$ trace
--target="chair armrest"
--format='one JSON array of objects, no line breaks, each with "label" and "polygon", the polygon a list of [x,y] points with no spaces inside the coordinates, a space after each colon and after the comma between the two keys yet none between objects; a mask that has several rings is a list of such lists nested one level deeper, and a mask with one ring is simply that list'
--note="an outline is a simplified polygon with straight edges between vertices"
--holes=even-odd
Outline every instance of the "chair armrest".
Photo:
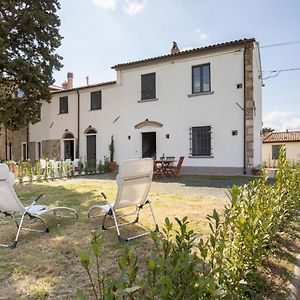
[{"label": "chair armrest", "polygon": [[101,192],[101,194],[104,199],[107,203],[112,210],[113,208],[113,207],[109,201],[105,193],[103,192]]},{"label": "chair armrest", "polygon": [[101,192],[102,197],[107,201],[107,197],[104,192]]},{"label": "chair armrest", "polygon": [[38,195],[34,201],[36,203],[42,198],[46,195],[45,194],[41,194],[39,195]]},{"label": "chair armrest", "polygon": [[34,201],[33,201],[31,205],[28,206],[25,212],[28,212],[30,209],[31,208],[42,198],[46,195],[45,194],[41,194],[39,195],[38,195]]}]

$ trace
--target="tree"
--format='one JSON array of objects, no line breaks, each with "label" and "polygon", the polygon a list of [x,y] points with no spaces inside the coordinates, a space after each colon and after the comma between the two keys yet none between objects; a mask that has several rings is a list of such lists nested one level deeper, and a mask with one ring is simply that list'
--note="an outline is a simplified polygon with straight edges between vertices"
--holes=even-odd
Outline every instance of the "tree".
[{"label": "tree", "polygon": [[50,93],[48,88],[54,81],[52,75],[54,69],[59,70],[62,66],[60,62],[62,58],[56,53],[56,49],[60,46],[62,38],[59,33],[60,20],[56,13],[60,6],[58,0],[1,0],[0,9],[0,115],[0,121],[7,129],[16,130],[26,126],[29,122],[36,123],[40,117],[40,109],[43,101],[50,102]]},{"label": "tree", "polygon": [[270,127],[265,127],[262,129],[262,133],[265,134],[267,134],[272,132],[275,130]]}]

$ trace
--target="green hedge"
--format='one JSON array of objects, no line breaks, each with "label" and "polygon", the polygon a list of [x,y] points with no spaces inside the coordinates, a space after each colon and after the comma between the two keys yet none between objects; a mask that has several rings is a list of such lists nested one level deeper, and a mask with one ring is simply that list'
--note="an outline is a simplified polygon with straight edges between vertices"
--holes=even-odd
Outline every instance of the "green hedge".
[{"label": "green hedge", "polygon": [[[189,227],[187,216],[182,220],[176,219],[176,227],[166,218],[163,230],[160,234],[152,233],[153,247],[150,257],[143,268],[138,265],[136,252],[128,247],[119,259],[120,275],[115,279],[112,274],[100,272],[100,264],[101,248],[103,237],[101,231],[93,231],[90,252],[81,254],[81,264],[87,272],[91,283],[91,289],[88,296],[97,299],[242,299],[257,299],[258,292],[258,284],[257,268],[272,251],[276,235],[280,232],[285,230],[298,213],[300,205],[300,162],[294,169],[290,168],[283,149],[280,156],[274,185],[269,185],[266,178],[259,179],[241,187],[233,186],[229,194],[230,201],[221,215],[214,210],[212,215],[208,216],[210,231],[209,235],[201,238]],[[77,295],[78,299],[87,299],[83,291],[77,289]],[[94,267],[96,276],[91,275]],[[90,263],[95,259],[96,265]],[[145,267],[147,272],[142,271]]]}]

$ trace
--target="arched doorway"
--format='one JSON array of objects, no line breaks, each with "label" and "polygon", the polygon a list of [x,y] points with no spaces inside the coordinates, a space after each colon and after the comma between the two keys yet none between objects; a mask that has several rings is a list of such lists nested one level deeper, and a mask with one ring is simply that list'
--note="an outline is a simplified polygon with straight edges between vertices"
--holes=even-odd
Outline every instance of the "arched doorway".
[{"label": "arched doorway", "polygon": [[71,132],[67,132],[63,135],[62,140],[63,138],[63,149],[64,147],[63,154],[64,154],[63,157],[64,160],[69,159],[70,159],[73,161],[74,161],[75,155],[75,140],[74,136]]},{"label": "arched doorway", "polygon": [[146,119],[146,120],[139,123],[135,125],[135,129],[139,129],[141,130],[142,142],[142,157],[150,157],[155,159],[157,155],[157,138],[156,136],[157,132],[156,128],[160,128],[163,127],[163,124],[159,122]]},{"label": "arched doorway", "polygon": [[96,138],[97,130],[94,128],[90,127],[86,129],[84,133],[85,133],[86,137],[86,146],[87,160],[89,165],[90,165],[96,166]]}]

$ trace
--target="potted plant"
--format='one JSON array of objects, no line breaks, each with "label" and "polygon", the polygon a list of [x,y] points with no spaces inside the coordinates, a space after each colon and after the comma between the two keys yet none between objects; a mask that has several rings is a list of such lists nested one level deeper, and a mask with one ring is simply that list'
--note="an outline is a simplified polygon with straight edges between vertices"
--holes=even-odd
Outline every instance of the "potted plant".
[{"label": "potted plant", "polygon": [[111,142],[109,146],[110,156],[110,161],[108,166],[109,168],[109,172],[115,172],[116,170],[116,162],[114,160],[115,147],[114,146],[114,139],[112,135],[111,137]]},{"label": "potted plant", "polygon": [[256,176],[262,176],[263,174],[263,169],[262,171],[261,167],[257,167],[252,169],[252,174]]}]

